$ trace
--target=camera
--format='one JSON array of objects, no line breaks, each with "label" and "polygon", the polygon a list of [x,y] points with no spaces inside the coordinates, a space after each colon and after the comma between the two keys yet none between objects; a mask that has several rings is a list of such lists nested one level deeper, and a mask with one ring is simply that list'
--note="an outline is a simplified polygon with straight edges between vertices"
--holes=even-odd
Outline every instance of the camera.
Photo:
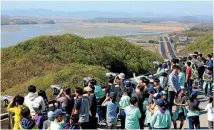
[{"label": "camera", "polygon": [[61,85],[52,85],[50,86],[53,90],[53,95],[57,95],[61,92],[59,91],[65,87]]}]

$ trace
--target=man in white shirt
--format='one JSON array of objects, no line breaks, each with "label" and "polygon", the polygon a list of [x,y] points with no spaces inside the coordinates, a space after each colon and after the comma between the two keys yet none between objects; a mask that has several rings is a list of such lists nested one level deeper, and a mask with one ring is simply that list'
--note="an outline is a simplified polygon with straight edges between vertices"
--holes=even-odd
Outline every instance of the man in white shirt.
[{"label": "man in white shirt", "polygon": [[35,114],[35,110],[34,112],[33,106],[34,104],[38,104],[43,108],[40,110],[44,111],[45,109],[45,104],[44,100],[40,95],[39,97],[36,91],[36,87],[34,85],[30,85],[29,87],[28,85],[28,93],[29,91],[28,95],[25,96],[24,105],[26,105],[30,110],[31,116],[34,116]]}]

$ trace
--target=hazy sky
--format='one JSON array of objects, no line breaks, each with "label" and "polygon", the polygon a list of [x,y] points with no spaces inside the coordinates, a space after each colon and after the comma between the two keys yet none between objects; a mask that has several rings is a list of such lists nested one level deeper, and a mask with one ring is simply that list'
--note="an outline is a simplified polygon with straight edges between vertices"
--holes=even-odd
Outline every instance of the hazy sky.
[{"label": "hazy sky", "polygon": [[2,2],[2,10],[21,9],[49,9],[59,11],[64,11],[68,12],[73,11],[87,11],[89,10],[107,12],[123,12],[138,13],[142,13],[149,12],[157,14],[168,14],[189,15],[212,15],[213,9],[213,5],[212,1],[187,1],[189,2],[181,1],[176,1],[172,2],[168,1],[158,1],[154,2],[138,1],[133,2],[127,1],[117,1],[119,2],[112,1],[106,2],[108,1],[96,1],[92,2],[86,1],[81,1],[71,2],[67,1],[61,2],[55,0],[53,1],[37,1],[29,2],[25,1],[21,2],[10,2],[6,1]]}]

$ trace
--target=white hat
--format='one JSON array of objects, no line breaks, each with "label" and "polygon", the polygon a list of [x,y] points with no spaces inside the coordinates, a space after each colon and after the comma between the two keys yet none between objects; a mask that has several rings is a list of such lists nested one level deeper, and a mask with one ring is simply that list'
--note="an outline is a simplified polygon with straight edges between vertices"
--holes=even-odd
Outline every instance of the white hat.
[{"label": "white hat", "polygon": [[125,79],[125,74],[123,73],[121,73],[117,76],[121,79]]}]

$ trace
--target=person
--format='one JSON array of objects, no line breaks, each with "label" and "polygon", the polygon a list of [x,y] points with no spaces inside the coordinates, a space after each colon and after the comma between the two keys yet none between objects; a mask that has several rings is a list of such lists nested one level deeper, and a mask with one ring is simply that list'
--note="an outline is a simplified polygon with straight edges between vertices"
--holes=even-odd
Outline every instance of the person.
[{"label": "person", "polygon": [[125,78],[125,74],[123,73],[121,73],[117,75],[114,80],[115,90],[116,88],[115,92],[116,96],[116,101],[119,102],[124,92],[125,84],[124,85]]},{"label": "person", "polygon": [[186,79],[184,71],[185,70],[184,66],[183,68],[179,67],[178,71],[179,83],[180,86],[185,86],[185,80],[186,82],[185,77]]},{"label": "person", "polygon": [[136,97],[131,97],[130,101],[130,105],[125,108],[124,111],[126,115],[125,122],[125,129],[140,129],[139,120],[140,116],[141,118],[141,113],[138,107],[137,101],[138,103],[138,101]]},{"label": "person", "polygon": [[21,112],[22,117],[23,117],[20,123],[20,130],[26,130],[31,129],[38,130],[38,126],[36,124],[34,120],[33,121],[30,113],[30,109],[27,107],[22,107]]},{"label": "person", "polygon": [[208,67],[204,74],[203,75],[203,79],[204,83],[203,84],[203,88],[205,92],[205,99],[206,99],[211,95],[212,85],[213,79],[213,75],[212,68]]},{"label": "person", "polygon": [[161,74],[159,78],[160,82],[160,86],[165,90],[166,90],[168,81],[168,76],[167,78],[168,74],[166,72],[162,74]]},{"label": "person", "polygon": [[24,101],[24,105],[26,105],[30,110],[31,115],[34,116],[35,114],[35,110],[34,112],[33,105],[35,104],[39,104],[41,106],[41,110],[44,111],[45,111],[45,103],[43,98],[36,93],[36,86],[33,85],[29,85],[28,88],[28,92],[29,92],[27,96],[23,97],[25,98]]},{"label": "person", "polygon": [[190,66],[191,66],[191,62],[187,62],[186,65],[186,81],[188,85],[187,84],[189,96],[191,94],[192,90],[192,81],[193,83],[192,78],[192,70]]},{"label": "person", "polygon": [[154,87],[157,93],[161,92],[163,89],[160,85],[160,80],[158,79],[154,79]]},{"label": "person", "polygon": [[71,124],[69,129],[80,130],[81,128],[78,124],[79,117],[77,116],[79,115],[72,115],[70,119],[70,124]]},{"label": "person", "polygon": [[212,57],[214,57],[210,54],[207,55],[208,59],[207,66],[211,68],[213,68],[213,61]]},{"label": "person", "polygon": [[171,118],[171,114],[170,114],[169,110],[168,110],[164,107],[164,103],[163,99],[160,99],[156,100],[156,105],[158,106],[158,110],[154,112],[154,113],[151,119],[151,127],[154,129],[169,129],[171,126],[171,122],[172,122]]},{"label": "person", "polygon": [[46,130],[50,127],[51,122],[55,121],[54,120],[54,115],[53,111],[49,111],[47,115],[48,117],[48,119],[44,121],[43,126],[44,127],[41,129]]},{"label": "person", "polygon": [[152,130],[151,123],[151,118],[155,111],[158,110],[158,106],[156,104],[156,100],[161,98],[160,94],[156,93],[154,95],[153,93],[152,102],[147,105],[146,116],[146,124],[148,124],[150,130],[151,128]]},{"label": "person", "polygon": [[78,121],[82,129],[88,129],[89,118],[89,114],[90,108],[89,99],[85,97],[83,97],[83,89],[78,87],[76,87],[75,90],[76,102],[75,100],[74,113],[72,114],[76,114],[79,115],[79,121]]},{"label": "person", "polygon": [[199,103],[200,103],[198,99],[197,98],[197,93],[196,91],[192,91],[191,96],[190,94],[190,98],[191,99],[187,100],[188,108],[188,112],[187,114],[189,122],[189,129],[194,129],[194,126],[196,129],[200,129],[200,123],[199,119],[200,113]]},{"label": "person", "polygon": [[180,121],[180,128],[178,129],[182,129],[184,122],[186,119],[186,115],[187,111],[185,107],[186,106],[187,106],[186,102],[187,98],[185,95],[185,88],[182,86],[180,91],[178,93],[175,98],[174,103],[176,105],[176,109],[174,113],[173,114],[172,119],[173,121],[174,129],[177,129],[177,121]]},{"label": "person", "polygon": [[[106,116],[107,129],[117,129],[117,117],[118,103],[117,105],[116,100],[115,93],[113,92],[111,92],[109,96],[106,96],[106,98],[102,104],[102,106],[106,106],[107,107]],[[111,101],[108,101],[109,100]]]},{"label": "person", "polygon": [[91,79],[93,80],[90,80],[88,85],[93,85],[95,89],[94,92],[95,98],[96,96],[97,106],[97,111],[99,119],[100,122],[104,122],[105,116],[104,114],[103,116],[103,112],[104,110],[101,106],[101,105],[105,98],[105,93],[103,92],[101,87],[100,84],[99,85],[95,79]]},{"label": "person", "polygon": [[38,93],[38,96],[41,96],[43,99],[45,103],[45,111],[42,111],[43,116],[44,114],[45,120],[47,120],[48,116],[47,118],[47,114],[49,110],[49,104],[48,99],[46,95],[46,92],[44,90],[40,90]]},{"label": "person", "polygon": [[143,104],[145,100],[144,93],[143,95],[144,90],[144,86],[140,86],[136,87],[136,92],[134,96],[135,97],[137,98],[138,102],[137,101],[138,107],[141,113],[141,117],[139,118],[140,128],[140,129],[144,129],[145,114],[146,109],[145,111],[144,106],[144,104]]},{"label": "person", "polygon": [[39,104],[35,104],[34,103],[33,108],[36,114],[32,119],[33,119],[40,130],[43,128],[43,124],[45,120],[45,117],[42,115],[41,110],[41,106]]},{"label": "person", "polygon": [[172,112],[172,109],[174,98],[176,94],[180,89],[178,74],[179,65],[178,67],[178,65],[174,65],[172,71],[169,76],[168,81],[168,87],[169,85],[168,90],[168,101],[169,111]]},{"label": "person", "polygon": [[213,98],[211,95],[209,98],[209,102],[206,107],[205,109],[207,112],[208,127],[209,129],[213,129],[214,127],[214,105]]},{"label": "person", "polygon": [[56,109],[53,114],[54,116],[54,120],[55,121],[51,122],[49,129],[50,130],[59,130],[63,129],[65,125],[65,121],[63,120],[65,112],[64,112],[60,109]]},{"label": "person", "polygon": [[17,95],[17,97],[16,95],[8,105],[7,107],[7,111],[11,112],[15,114],[14,123],[14,125],[13,130],[17,130],[19,129],[19,125],[22,118],[21,114],[21,110],[23,106],[24,101],[24,97],[23,97],[19,95]]},{"label": "person", "polygon": [[153,96],[155,92],[155,91],[154,87],[149,87],[148,90],[149,95],[148,102],[150,104],[152,104]]},{"label": "person", "polygon": [[162,97],[160,98],[164,100],[165,108],[168,109],[169,109],[169,108],[167,100],[167,95],[166,91],[162,91],[158,94]]},{"label": "person", "polygon": [[[69,115],[70,116],[74,106],[74,98],[71,94],[71,92],[70,88],[67,87],[62,89],[61,88],[60,92],[55,99],[57,102],[61,103],[61,109],[66,112],[66,117],[67,119]],[[70,120],[66,119],[66,123],[67,122]]]},{"label": "person", "polygon": [[125,129],[125,120],[126,116],[124,110],[126,107],[130,105],[130,96],[129,98],[128,93],[129,89],[127,88],[125,88],[124,91],[124,93],[122,97],[121,98],[121,99],[119,103],[120,107],[120,111],[121,125],[121,129]]},{"label": "person", "polygon": [[96,116],[97,106],[96,96],[94,94],[94,86],[90,85],[89,86],[84,88],[84,92],[85,90],[88,94],[89,101],[90,107],[89,117],[90,119],[89,123],[90,125],[90,129],[96,129],[97,123],[96,118],[97,120]]}]

